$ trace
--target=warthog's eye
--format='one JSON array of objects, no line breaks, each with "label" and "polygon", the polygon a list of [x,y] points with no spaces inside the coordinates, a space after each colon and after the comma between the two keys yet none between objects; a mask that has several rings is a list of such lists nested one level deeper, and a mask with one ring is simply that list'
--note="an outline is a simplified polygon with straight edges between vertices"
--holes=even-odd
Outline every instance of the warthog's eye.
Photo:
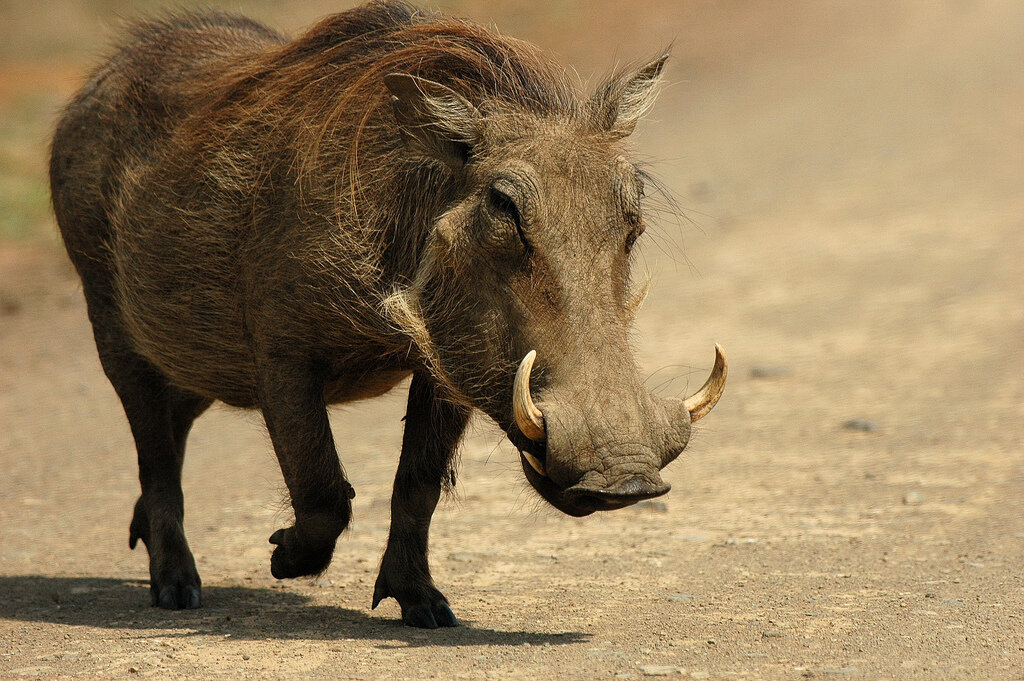
[{"label": "warthog's eye", "polygon": [[626,200],[625,215],[627,224],[632,227],[626,238],[625,245],[625,251],[629,253],[636,241],[644,233],[644,228],[641,205],[644,197],[644,182],[639,178],[631,197]]},{"label": "warthog's eye", "polygon": [[627,253],[631,250],[636,241],[643,232],[644,228],[642,224],[640,224],[633,228],[627,236],[625,244],[625,249]]},{"label": "warthog's eye", "polygon": [[645,195],[645,185],[643,175],[636,173],[622,180],[618,187],[618,193],[626,223],[634,229],[627,239],[626,246],[627,251],[643,231],[642,220],[642,207]]},{"label": "warthog's eye", "polygon": [[521,241],[526,248],[530,247],[523,230],[522,219],[521,214],[515,200],[495,183],[489,188],[487,199],[491,208],[496,214],[509,221],[513,224]]}]

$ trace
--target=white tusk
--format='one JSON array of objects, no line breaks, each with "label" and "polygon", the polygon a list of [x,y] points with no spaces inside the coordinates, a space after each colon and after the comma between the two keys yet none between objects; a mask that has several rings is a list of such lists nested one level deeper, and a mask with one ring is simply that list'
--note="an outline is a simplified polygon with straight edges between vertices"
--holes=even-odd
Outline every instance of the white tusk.
[{"label": "white tusk", "polygon": [[727,364],[723,349],[716,343],[715,347],[716,355],[715,362],[710,376],[701,388],[692,396],[684,400],[683,405],[689,411],[691,423],[696,422],[710,411],[718,401],[724,390],[727,374]]},{"label": "white tusk", "polygon": [[530,453],[525,451],[520,451],[521,455],[525,458],[528,464],[541,476],[546,476],[546,470],[542,462],[537,457]]},{"label": "white tusk", "polygon": [[[536,351],[532,350],[525,355],[520,364],[515,377],[513,395],[513,408],[516,424],[524,435],[534,441],[543,441],[545,437],[545,428],[542,413],[533,402],[530,392],[530,378],[532,369],[536,356]],[[531,462],[534,468],[543,475],[542,468]]]}]

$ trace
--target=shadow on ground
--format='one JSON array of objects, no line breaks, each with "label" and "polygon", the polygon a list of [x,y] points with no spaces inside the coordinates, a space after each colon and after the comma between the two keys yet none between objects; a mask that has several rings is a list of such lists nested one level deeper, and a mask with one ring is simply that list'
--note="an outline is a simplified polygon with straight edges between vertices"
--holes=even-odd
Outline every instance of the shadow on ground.
[{"label": "shadow on ground", "polygon": [[520,631],[501,631],[477,627],[465,620],[457,628],[428,631],[407,627],[399,621],[374,617],[362,611],[326,605],[313,605],[305,595],[267,588],[203,586],[203,609],[187,611],[166,611],[149,607],[149,586],[145,581],[104,578],[72,578],[20,575],[0,577],[0,619],[138,631],[139,638],[163,637],[221,636],[244,640],[289,639],[330,640],[351,639],[378,641],[381,648],[432,646],[550,645],[579,643],[588,639],[589,634],[573,631],[557,633]]}]

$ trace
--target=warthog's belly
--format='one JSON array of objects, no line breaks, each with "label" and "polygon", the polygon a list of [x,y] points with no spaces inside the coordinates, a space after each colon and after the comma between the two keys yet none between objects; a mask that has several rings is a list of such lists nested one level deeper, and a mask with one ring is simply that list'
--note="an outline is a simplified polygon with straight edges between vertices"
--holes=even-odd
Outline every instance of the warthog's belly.
[{"label": "warthog's belly", "polygon": [[111,252],[116,268],[115,293],[119,310],[135,351],[157,366],[175,385],[207,397],[242,407],[254,406],[256,402],[254,362],[246,329],[237,269],[229,258],[227,245],[207,242],[199,246],[189,242],[186,226],[140,220],[122,223]]},{"label": "warthog's belly", "polygon": [[328,383],[324,390],[325,401],[329,404],[334,404],[371,398],[379,396],[389,391],[412,373],[407,370],[388,370],[359,375],[351,374],[341,376]]}]

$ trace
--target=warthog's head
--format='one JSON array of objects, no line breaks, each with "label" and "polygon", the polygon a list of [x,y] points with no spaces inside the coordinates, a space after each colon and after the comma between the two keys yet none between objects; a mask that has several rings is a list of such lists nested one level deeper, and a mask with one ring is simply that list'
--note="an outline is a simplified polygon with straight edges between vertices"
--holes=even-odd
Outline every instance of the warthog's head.
[{"label": "warthog's head", "polygon": [[668,492],[659,470],[675,459],[688,443],[692,423],[711,410],[723,391],[727,365],[719,347],[711,377],[695,395],[685,400],[660,399],[644,386],[630,348],[630,329],[640,294],[630,289],[631,252],[644,230],[644,173],[631,161],[623,141],[652,102],[665,57],[610,79],[593,97],[562,113],[543,115],[494,99],[475,103],[443,84],[403,74],[392,74],[385,79],[406,146],[447,165],[457,180],[457,197],[435,223],[424,247],[415,284],[418,311],[431,342],[436,369],[462,399],[490,414],[521,452],[523,469],[531,485],[550,503],[572,516],[619,508]]}]

